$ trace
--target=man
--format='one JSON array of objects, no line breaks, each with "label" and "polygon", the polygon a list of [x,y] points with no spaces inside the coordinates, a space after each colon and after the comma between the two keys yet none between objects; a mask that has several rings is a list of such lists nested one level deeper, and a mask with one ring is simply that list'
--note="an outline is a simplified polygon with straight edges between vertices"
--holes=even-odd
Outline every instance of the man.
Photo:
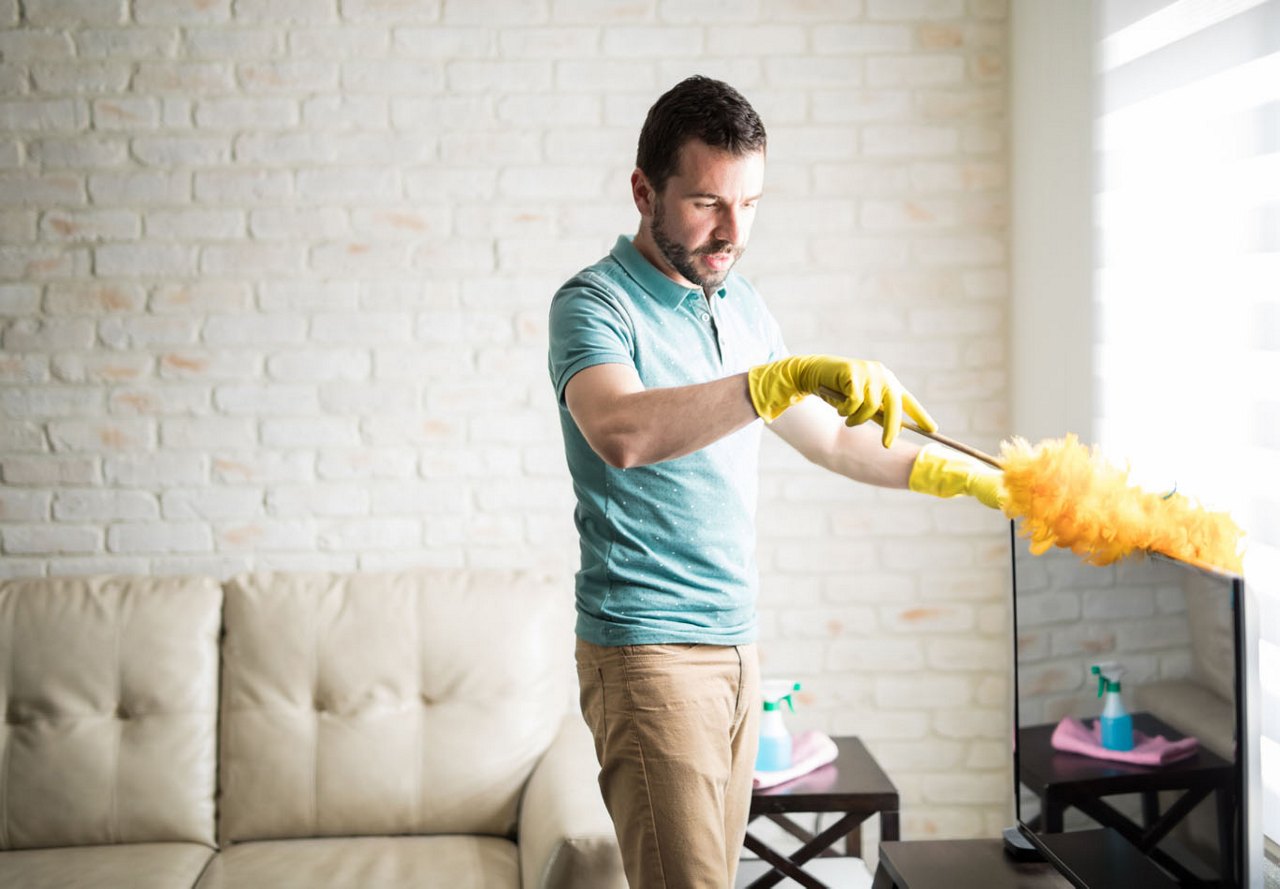
[{"label": "man", "polygon": [[905,413],[932,432],[936,426],[922,406],[878,362],[825,356],[789,357],[777,325],[750,284],[731,270],[744,251],[763,188],[766,135],[758,116],[744,98],[725,83],[694,76],[672,88],[653,105],[642,128],[631,186],[641,225],[634,239],[620,237],[609,256],[576,275],[557,292],[551,306],[549,368],[557,393],[566,452],[576,494],[581,563],[576,582],[577,656],[582,712],[594,735],[602,793],[619,839],[627,878],[634,889],[725,889],[732,886],[749,809],[759,707],[756,625],[755,516],[760,419],[809,460],[853,480],[949,496],[966,492],[998,505],[999,476],[960,456],[895,441]]}]

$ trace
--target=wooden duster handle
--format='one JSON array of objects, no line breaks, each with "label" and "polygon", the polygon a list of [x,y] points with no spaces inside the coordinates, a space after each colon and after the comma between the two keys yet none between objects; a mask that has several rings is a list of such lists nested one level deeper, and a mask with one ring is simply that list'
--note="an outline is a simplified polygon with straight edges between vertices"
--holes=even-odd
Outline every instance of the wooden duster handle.
[{"label": "wooden duster handle", "polygon": [[[959,452],[963,453],[998,469],[1003,469],[1003,464],[995,457],[971,446],[936,432],[929,432],[912,421],[904,419],[902,427],[927,438],[931,439]],[[839,401],[844,400],[844,395],[834,390],[822,385],[820,394],[824,397]],[[879,422],[883,421],[883,412],[878,412],[872,417]]]}]

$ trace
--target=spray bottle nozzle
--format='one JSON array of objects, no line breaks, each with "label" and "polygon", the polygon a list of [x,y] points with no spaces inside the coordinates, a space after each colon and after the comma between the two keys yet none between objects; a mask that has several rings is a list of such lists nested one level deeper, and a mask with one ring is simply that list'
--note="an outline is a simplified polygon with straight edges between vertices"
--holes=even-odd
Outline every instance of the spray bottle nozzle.
[{"label": "spray bottle nozzle", "polygon": [[1091,672],[1098,677],[1098,697],[1102,698],[1106,692],[1121,692],[1121,678],[1126,672],[1122,666],[1115,662],[1105,662],[1091,667]]},{"label": "spray bottle nozzle", "polygon": [[765,710],[775,710],[780,708],[781,703],[785,701],[791,712],[795,713],[792,694],[801,689],[801,684],[797,682],[780,680],[767,680],[761,683],[763,706]]}]

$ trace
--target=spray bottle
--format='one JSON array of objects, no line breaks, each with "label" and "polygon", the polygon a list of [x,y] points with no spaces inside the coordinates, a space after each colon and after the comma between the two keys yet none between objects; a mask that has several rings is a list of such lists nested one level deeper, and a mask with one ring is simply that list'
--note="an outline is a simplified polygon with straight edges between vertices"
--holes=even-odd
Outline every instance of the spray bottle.
[{"label": "spray bottle", "polygon": [[794,712],[792,694],[802,688],[799,682],[776,680],[766,680],[761,683],[763,703],[763,712],[759,734],[759,742],[755,768],[759,771],[780,771],[792,767],[792,739],[783,720],[781,705],[785,701],[789,709]]},{"label": "spray bottle", "polygon": [[1113,662],[1107,662],[1092,666],[1092,673],[1099,677],[1098,697],[1104,697],[1104,707],[1099,721],[1102,746],[1107,749],[1121,751],[1131,750],[1134,745],[1133,737],[1132,718],[1125,709],[1121,696],[1121,676],[1126,672],[1120,664]]}]

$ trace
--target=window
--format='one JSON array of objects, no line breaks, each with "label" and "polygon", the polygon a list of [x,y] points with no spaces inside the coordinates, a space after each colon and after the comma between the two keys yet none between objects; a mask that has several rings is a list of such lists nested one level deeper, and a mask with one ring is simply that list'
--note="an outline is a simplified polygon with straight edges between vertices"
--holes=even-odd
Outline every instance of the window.
[{"label": "window", "polygon": [[1215,496],[1206,506],[1229,510],[1248,532],[1247,581],[1263,604],[1262,643],[1264,830],[1272,842],[1280,840],[1280,0],[1100,0],[1095,7],[1098,32],[1095,140],[1094,432],[1103,450],[1134,460],[1133,480],[1150,488],[1174,486],[1200,497]]}]

